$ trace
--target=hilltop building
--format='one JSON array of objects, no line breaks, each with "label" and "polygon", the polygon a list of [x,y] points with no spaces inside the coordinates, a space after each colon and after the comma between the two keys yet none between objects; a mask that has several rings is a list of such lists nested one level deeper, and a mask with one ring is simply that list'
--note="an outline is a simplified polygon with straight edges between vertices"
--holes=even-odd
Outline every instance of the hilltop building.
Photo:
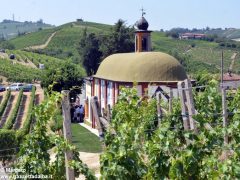
[{"label": "hilltop building", "polygon": [[179,35],[179,39],[205,39],[207,37],[206,34],[194,33],[184,33]]},{"label": "hilltop building", "polygon": [[[86,78],[85,85],[86,98],[85,105],[85,115],[87,120],[95,127],[95,123],[90,105],[90,100],[92,96],[97,96],[100,103],[101,108],[106,108],[109,104],[112,108],[117,101],[120,89],[121,86],[128,87],[132,87],[134,83],[137,83],[138,96],[142,96],[147,93],[150,96],[160,89],[164,89],[166,91],[177,88],[177,82],[181,81],[187,78],[187,74],[181,64],[173,57],[165,53],[159,52],[151,52],[151,31],[148,30],[148,22],[142,15],[141,19],[136,24],[137,29],[135,33],[135,52],[115,54],[111,55],[104,59],[100,65],[96,74],[91,77]],[[175,90],[175,96],[178,94]]]}]

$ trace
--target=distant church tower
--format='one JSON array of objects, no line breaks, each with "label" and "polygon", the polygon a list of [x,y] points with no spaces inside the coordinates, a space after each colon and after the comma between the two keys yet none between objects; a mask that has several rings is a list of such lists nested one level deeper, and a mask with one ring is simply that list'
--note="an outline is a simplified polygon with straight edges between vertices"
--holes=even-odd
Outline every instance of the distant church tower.
[{"label": "distant church tower", "polygon": [[149,31],[147,30],[149,25],[147,21],[144,17],[145,12],[143,11],[145,10],[141,9],[142,11],[142,15],[141,19],[136,22],[137,31],[135,31],[135,52],[142,52],[151,51],[151,32],[153,31]]}]

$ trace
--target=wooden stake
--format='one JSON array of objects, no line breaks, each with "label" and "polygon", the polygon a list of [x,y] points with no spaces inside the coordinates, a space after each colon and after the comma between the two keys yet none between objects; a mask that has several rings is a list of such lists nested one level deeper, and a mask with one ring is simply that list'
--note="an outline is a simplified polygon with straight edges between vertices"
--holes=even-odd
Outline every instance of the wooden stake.
[{"label": "wooden stake", "polygon": [[[105,130],[110,127],[109,121],[104,117],[102,116],[101,111],[98,100],[99,99],[95,96],[91,98],[91,106],[93,110],[93,115],[95,119],[97,124],[97,128],[99,133],[100,138],[103,138],[104,134],[104,130]],[[111,133],[114,134],[116,134],[116,132],[112,129],[111,128]]]},{"label": "wooden stake", "polygon": [[196,132],[197,128],[196,130],[196,125],[195,121],[192,116],[196,114],[196,112],[194,106],[193,99],[192,88],[191,81],[189,79],[185,79],[187,80],[184,80],[186,90],[185,88],[185,90],[187,103],[189,118],[190,128],[191,130],[195,130]]},{"label": "wooden stake", "polygon": [[161,96],[160,92],[157,92],[156,94],[157,102],[157,106],[158,120],[158,125],[160,125],[162,118],[162,111],[160,103],[161,105]]},{"label": "wooden stake", "polygon": [[[228,116],[227,109],[226,95],[226,91],[224,87],[222,87],[222,101],[223,117],[223,126],[226,131],[227,125],[228,127],[228,123],[227,116]],[[228,143],[228,136],[226,132],[224,134],[224,144],[227,145]]]},{"label": "wooden stake", "polygon": [[[69,95],[69,91],[67,90],[65,90],[61,92],[63,94],[62,107],[64,121],[63,122],[63,129],[64,137],[67,141],[71,143],[72,134],[71,131],[71,123],[70,112]],[[66,175],[66,179],[69,180],[73,180],[75,179],[74,175],[74,171],[73,169],[69,167],[69,163],[72,159],[73,161],[73,156],[72,151],[69,150],[65,152],[65,159]]]},{"label": "wooden stake", "polygon": [[93,115],[96,121],[97,127],[99,134],[100,138],[103,134],[103,130],[100,122],[100,117],[102,117],[101,112],[100,106],[99,105],[97,96],[94,96],[93,98],[92,96],[90,101],[93,112]]},{"label": "wooden stake", "polygon": [[107,118],[106,118],[109,123],[111,119],[111,108],[109,103],[107,106]]},{"label": "wooden stake", "polygon": [[172,103],[173,97],[173,93],[172,89],[170,89],[169,96],[169,113],[172,113]]},{"label": "wooden stake", "polygon": [[184,130],[188,130],[189,128],[189,119],[187,115],[186,116],[187,111],[186,104],[185,106],[186,98],[185,91],[183,90],[184,84],[184,82],[178,82],[178,89],[181,105],[182,115]]},{"label": "wooden stake", "polygon": [[224,64],[223,59],[223,51],[222,49],[221,56],[221,87],[223,87],[223,68]]}]

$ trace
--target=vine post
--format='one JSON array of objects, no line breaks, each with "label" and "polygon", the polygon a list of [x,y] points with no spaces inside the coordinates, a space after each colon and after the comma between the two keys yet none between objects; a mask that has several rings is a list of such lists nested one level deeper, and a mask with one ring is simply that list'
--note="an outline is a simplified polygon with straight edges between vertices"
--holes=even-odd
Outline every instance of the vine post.
[{"label": "vine post", "polygon": [[187,113],[186,101],[186,97],[185,92],[183,89],[184,85],[184,82],[182,81],[180,82],[178,82],[178,89],[181,105],[182,116],[183,122],[184,130],[188,130],[189,128],[189,119],[186,113]]},{"label": "vine post", "polygon": [[173,104],[172,105],[173,101],[172,103],[173,100],[173,91],[174,90],[170,89],[169,94],[169,113],[172,113],[173,106],[172,108]]},{"label": "vine post", "polygon": [[226,91],[225,86],[224,88],[222,84],[221,86],[223,87],[221,87],[222,93],[222,102],[223,118],[223,128],[225,129],[224,136],[224,145],[227,145],[228,143],[228,136],[226,131],[227,125],[228,127],[228,123],[227,116],[228,116],[227,112],[227,108],[226,95]]},{"label": "vine post", "polygon": [[193,96],[192,92],[192,88],[191,81],[189,79],[185,79],[187,80],[184,80],[185,88],[186,97],[188,110],[189,117],[190,129],[195,131],[197,130],[196,127],[196,123],[192,116],[196,114],[196,111],[194,107]]},{"label": "vine post", "polygon": [[[69,95],[69,90],[64,90],[61,92],[63,96],[62,103],[63,119],[64,117],[63,126],[64,138],[69,142],[71,143],[72,134],[71,131],[71,123],[70,112]],[[73,180],[75,179],[74,175],[74,171],[71,167],[70,169],[69,163],[72,159],[73,161],[73,156],[72,151],[68,150],[65,153],[65,158],[66,176],[67,180]]]},{"label": "vine post", "polygon": [[160,125],[162,119],[162,115],[163,113],[161,107],[161,96],[160,92],[158,92],[156,93],[157,105],[157,109],[158,121],[158,125]]},{"label": "vine post", "polygon": [[97,126],[97,127],[99,134],[100,138],[103,134],[103,130],[100,122],[100,117],[102,117],[101,110],[99,105],[97,96],[93,96],[95,97],[92,97],[90,101],[92,110],[93,112],[93,118],[95,118]]}]

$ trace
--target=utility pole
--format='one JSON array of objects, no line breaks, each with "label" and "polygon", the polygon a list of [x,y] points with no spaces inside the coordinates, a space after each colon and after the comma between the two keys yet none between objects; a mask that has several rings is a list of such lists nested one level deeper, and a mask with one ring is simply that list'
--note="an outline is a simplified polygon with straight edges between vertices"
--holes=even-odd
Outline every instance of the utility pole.
[{"label": "utility pole", "polygon": [[227,118],[228,114],[227,109],[226,94],[226,90],[225,87],[222,87],[222,102],[223,116],[223,120],[224,136],[224,145],[227,145],[228,143],[228,137],[227,130],[228,122]]},{"label": "utility pole", "polygon": [[227,125],[228,127],[228,123],[227,116],[228,116],[227,109],[226,94],[226,90],[223,83],[223,69],[224,65],[223,60],[223,51],[222,49],[221,56],[221,84],[222,100],[222,107],[223,115],[222,113],[223,119],[223,128],[225,129],[224,136],[224,145],[227,145],[228,143],[228,136],[226,131]]},{"label": "utility pole", "polygon": [[[63,123],[63,127],[64,139],[71,143],[72,136],[71,129],[71,121],[70,112],[69,95],[69,90],[64,90],[61,92],[63,96],[62,103],[62,108],[64,120]],[[68,150],[65,153],[65,161],[66,175],[66,179],[69,180],[73,180],[75,179],[74,175],[74,171],[73,169],[69,167],[69,161],[73,160],[73,156],[72,151]]]},{"label": "utility pole", "polygon": [[224,67],[223,58],[223,51],[222,49],[221,56],[221,89],[223,86],[223,65]]}]

